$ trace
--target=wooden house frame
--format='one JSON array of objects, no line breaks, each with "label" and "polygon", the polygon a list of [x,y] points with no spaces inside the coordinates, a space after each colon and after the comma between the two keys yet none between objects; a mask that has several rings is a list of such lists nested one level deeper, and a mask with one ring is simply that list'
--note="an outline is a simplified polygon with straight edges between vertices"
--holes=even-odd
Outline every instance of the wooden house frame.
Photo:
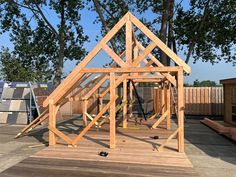
[{"label": "wooden house frame", "polygon": [[[177,103],[178,107],[177,109],[178,127],[158,149],[160,150],[173,138],[177,135],[179,152],[184,152],[184,110],[183,87],[183,74],[191,72],[191,68],[169,48],[143,24],[134,16],[128,12],[105,36],[89,53],[65,79],[44,102],[43,106],[47,108],[44,112],[20,133],[16,136],[18,137],[22,134],[29,131],[48,118],[49,140],[49,145],[52,146],[56,144],[56,136],[60,137],[69,145],[75,146],[93,125],[101,126],[104,121],[109,120],[110,134],[110,148],[116,148],[116,112],[121,109],[123,110],[123,128],[128,128],[127,120],[128,114],[132,114],[132,103],[128,106],[128,96],[132,100],[133,95],[132,93],[133,89],[131,85],[129,88],[129,96],[127,93],[127,81],[131,80],[136,83],[143,82],[151,82],[158,83],[162,86],[163,101],[162,110],[162,115],[151,128],[156,128],[166,118],[166,128],[171,129],[170,122],[170,87],[177,87],[178,96]],[[74,140],[70,138],[56,128],[56,115],[60,107],[69,101],[77,100],[83,99],[83,116],[84,128]],[[88,64],[96,55],[101,50],[105,51],[114,61],[110,68],[85,68]],[[114,36],[125,24],[125,51],[120,54],[115,53],[108,44],[108,43]],[[94,118],[87,112],[88,106],[88,100],[107,80],[110,84],[102,90],[101,94],[95,95],[100,99],[99,112]],[[171,60],[175,62],[176,66],[165,66],[150,53],[157,47],[162,50]],[[136,38],[132,27],[135,26],[145,34],[151,41],[147,47],[142,46]],[[119,85],[123,85],[123,94],[122,103],[116,106],[116,101],[119,97],[116,93],[116,89]],[[90,81],[72,95],[68,96],[73,90],[86,81]],[[90,86],[91,90],[82,96],[78,94],[85,88]],[[108,103],[104,105],[103,100],[104,96],[109,93],[110,99]],[[92,79],[91,78],[94,73],[98,73],[101,75]],[[109,114],[106,118],[102,115],[109,110]],[[157,115],[155,112],[151,119],[155,118]],[[141,67],[141,62],[144,62],[144,67]],[[89,117],[89,122],[86,121]]]}]

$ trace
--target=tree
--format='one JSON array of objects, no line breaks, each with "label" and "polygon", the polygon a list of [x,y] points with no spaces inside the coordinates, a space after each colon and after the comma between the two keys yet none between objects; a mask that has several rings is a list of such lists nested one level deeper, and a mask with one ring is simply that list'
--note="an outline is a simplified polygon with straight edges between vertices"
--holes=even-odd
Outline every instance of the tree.
[{"label": "tree", "polygon": [[[106,1],[92,0],[87,2],[92,2],[92,4],[89,4],[90,8],[90,10],[97,12],[98,16],[95,21],[95,23],[97,23],[101,22],[102,26],[101,30],[101,34],[104,36],[120,19],[120,17],[124,16],[127,12],[128,11],[130,10],[128,6],[129,2],[131,3],[131,0],[122,0]],[[124,30],[122,27],[122,31],[117,34],[110,42],[111,46],[115,52],[119,54],[120,53],[124,50],[124,46],[122,44],[126,43],[125,42]]]},{"label": "tree", "polygon": [[[162,1],[150,0],[138,1],[140,0],[124,0],[106,1],[92,0],[93,4],[91,9],[98,13],[98,17],[95,23],[102,22],[102,28],[101,30],[102,34],[106,33],[109,29],[117,23],[121,16],[123,16],[128,10],[134,13],[138,13],[142,14],[146,12],[153,13],[157,16],[151,20],[148,20],[144,17],[140,20],[147,26],[166,44],[176,52],[177,52],[174,37],[173,28],[174,6],[174,0],[169,1],[167,0]],[[123,31],[117,35],[115,39],[114,38],[112,42],[113,50],[115,45],[117,45],[116,49],[119,48],[119,53],[123,49],[121,44],[125,44],[124,28]],[[170,60],[165,53],[158,49],[155,49],[155,56],[160,59],[161,62],[165,65],[170,65]],[[146,45],[151,40],[146,39],[142,33],[138,31],[135,31],[137,37],[139,41]]]},{"label": "tree", "polygon": [[190,0],[190,7],[186,10],[182,7],[178,8],[178,12],[175,21],[175,31],[179,46],[185,46],[189,50],[185,53],[186,55],[186,62],[188,63],[192,55],[196,63],[197,60],[201,60],[205,62],[211,62],[212,64],[216,63],[221,60],[225,60],[227,62],[232,62],[235,66],[236,62],[235,52],[236,36],[236,1],[234,0],[216,1],[218,0],[209,0],[205,1],[201,0]]},{"label": "tree", "polygon": [[217,85],[215,81],[206,80],[200,81],[197,79],[193,82],[193,86],[196,87],[216,87]]},{"label": "tree", "polygon": [[[52,78],[55,84],[59,84],[63,76],[63,68],[65,60],[77,60],[78,62],[87,54],[83,46],[84,42],[88,40],[88,37],[84,34],[82,26],[79,23],[80,19],[80,15],[79,11],[84,8],[83,4],[81,0],[73,1],[69,1],[61,0],[58,2],[52,0],[48,1],[34,0],[35,1],[22,0],[16,1],[13,0],[9,1],[0,1],[0,16],[1,32],[9,31],[11,40],[14,45],[14,49],[12,52],[15,58],[24,63],[28,63],[30,67],[36,63],[41,66],[44,65],[43,68],[46,72],[52,73]],[[55,16],[50,22],[49,18],[50,14]],[[48,14],[47,11],[51,11]]]},{"label": "tree", "polygon": [[[102,22],[102,34],[111,28],[128,10],[134,13],[144,14],[147,13],[152,15],[148,16],[148,19],[144,18],[141,19],[157,36],[177,54],[177,50],[188,50],[185,52],[186,58],[185,60],[187,64],[193,56],[194,61],[201,60],[207,62],[216,63],[220,60],[224,60],[228,62],[236,63],[235,54],[236,33],[235,29],[236,21],[236,1],[232,0],[221,1],[211,0],[190,0],[188,9],[186,6],[186,1],[181,0],[177,1],[173,0],[165,0],[161,1],[153,0],[145,0],[141,1],[137,0],[125,0],[105,1],[93,0],[94,3],[91,9],[96,10],[99,14],[96,22]],[[170,65],[170,60],[161,50],[155,50],[156,56],[165,65]],[[116,38],[115,44],[124,43],[124,37]],[[142,43],[146,43],[141,34],[137,37]]]},{"label": "tree", "polygon": [[35,68],[30,67],[19,60],[13,55],[10,53],[8,49],[2,49],[2,51],[0,54],[0,62],[1,70],[0,68],[1,79],[5,80],[6,81],[14,82],[19,81],[23,82],[28,81],[38,81],[38,80],[42,81],[46,81],[47,77],[46,75],[39,70],[39,67],[33,67]]}]

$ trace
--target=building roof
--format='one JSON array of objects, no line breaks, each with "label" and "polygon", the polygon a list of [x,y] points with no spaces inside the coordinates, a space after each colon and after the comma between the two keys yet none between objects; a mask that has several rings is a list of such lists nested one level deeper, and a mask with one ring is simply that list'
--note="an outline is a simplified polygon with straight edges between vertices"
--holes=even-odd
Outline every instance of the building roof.
[{"label": "building roof", "polygon": [[230,79],[226,79],[220,80],[221,85],[222,84],[236,84],[236,78],[228,78]]}]

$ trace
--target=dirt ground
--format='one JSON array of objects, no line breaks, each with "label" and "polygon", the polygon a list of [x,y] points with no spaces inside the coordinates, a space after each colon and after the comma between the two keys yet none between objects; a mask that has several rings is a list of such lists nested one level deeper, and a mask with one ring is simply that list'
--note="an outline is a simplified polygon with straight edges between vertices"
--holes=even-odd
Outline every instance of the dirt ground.
[{"label": "dirt ground", "polygon": [[[187,121],[185,124],[185,151],[193,165],[195,169],[199,174],[200,176],[207,177],[236,177],[236,144],[228,139],[218,134],[209,128],[202,124],[200,122],[201,117],[187,117]],[[24,126],[14,125],[10,125],[0,124],[0,172],[14,165],[38,151],[44,148],[47,144],[47,138],[48,133],[46,129],[41,129],[36,133],[15,140],[14,137]]]}]

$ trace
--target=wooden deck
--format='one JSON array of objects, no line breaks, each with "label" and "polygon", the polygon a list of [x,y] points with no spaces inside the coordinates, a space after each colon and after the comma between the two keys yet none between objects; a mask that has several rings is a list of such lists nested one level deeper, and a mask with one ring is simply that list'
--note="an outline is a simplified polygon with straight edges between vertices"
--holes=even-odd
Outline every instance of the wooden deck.
[{"label": "wooden deck", "polygon": [[[7,170],[0,175],[2,177],[15,177],[18,176],[31,177],[41,176],[39,177],[54,176],[135,176],[169,176],[173,177],[178,176],[198,176],[194,170],[191,163],[185,153],[181,153],[177,152],[177,140],[175,139],[171,140],[162,152],[153,151],[154,148],[159,146],[173,131],[168,131],[162,128],[154,129],[149,129],[148,127],[152,122],[147,123],[149,124],[136,126],[132,122],[128,129],[117,128],[117,132],[116,149],[109,149],[109,132],[106,126],[100,129],[92,128],[84,137],[82,141],[78,143],[76,148],[72,147],[68,147],[64,145],[62,140],[58,140],[59,144],[54,147],[48,147],[40,151],[23,161]],[[103,157],[98,155],[100,151],[105,151],[109,153],[108,157]],[[159,139],[153,139],[152,136],[159,136]]]}]

